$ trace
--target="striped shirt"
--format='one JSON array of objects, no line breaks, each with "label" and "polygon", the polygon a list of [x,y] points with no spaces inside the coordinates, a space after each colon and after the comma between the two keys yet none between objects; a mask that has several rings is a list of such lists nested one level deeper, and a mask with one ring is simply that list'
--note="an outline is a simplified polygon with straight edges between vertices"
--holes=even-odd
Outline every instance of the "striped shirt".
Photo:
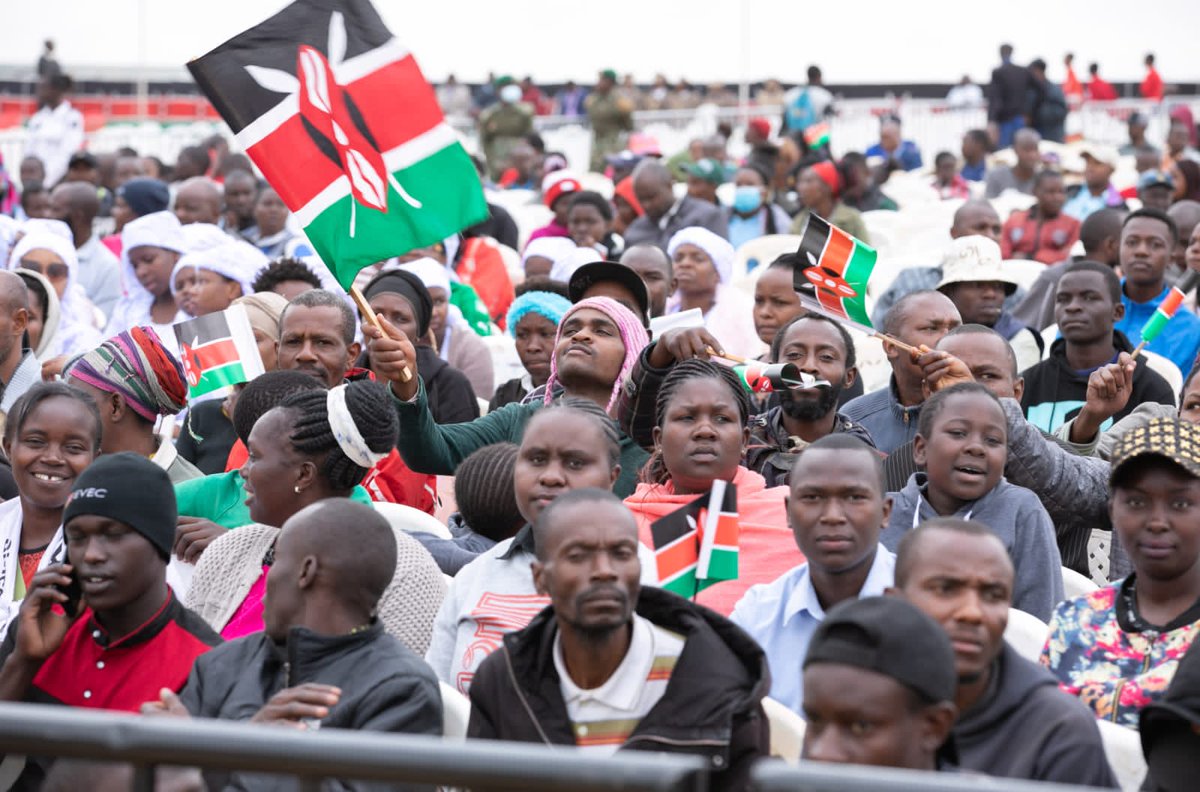
[{"label": "striped shirt", "polygon": [[598,688],[582,689],[573,682],[563,660],[560,637],[556,635],[553,653],[562,693],[578,747],[596,755],[612,755],[622,746],[641,720],[658,703],[665,691],[676,663],[685,643],[685,637],[659,627],[634,613],[630,646],[623,660],[614,673]]}]

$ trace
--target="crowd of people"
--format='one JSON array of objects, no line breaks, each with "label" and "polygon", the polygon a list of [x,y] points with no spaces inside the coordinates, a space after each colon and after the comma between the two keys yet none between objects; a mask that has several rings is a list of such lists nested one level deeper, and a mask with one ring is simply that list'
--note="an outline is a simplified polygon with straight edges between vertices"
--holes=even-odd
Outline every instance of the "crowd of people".
[{"label": "crowd of people", "polygon": [[[70,129],[69,83],[58,70],[42,78],[42,107],[66,122],[32,131],[11,213],[0,218],[0,412],[3,416],[0,699],[193,718],[411,734],[442,734],[445,695],[469,697],[468,737],[562,745],[602,757],[625,749],[702,755],[717,789],[751,789],[751,768],[771,752],[767,697],[806,722],[801,759],[1117,787],[1100,724],[1140,732],[1152,789],[1189,789],[1200,731],[1200,378],[1200,320],[1170,287],[1200,263],[1200,161],[1188,106],[1172,107],[1166,140],[1147,140],[1145,119],[1130,117],[1128,149],[1080,143],[1081,174],[1057,167],[1029,104],[963,136],[962,151],[926,159],[895,117],[882,118],[878,145],[834,158],[827,137],[832,98],[815,66],[805,87],[779,97],[785,117],[749,121],[746,158],[734,161],[721,134],[669,156],[631,124],[632,99],[609,71],[586,98],[574,85],[558,101],[592,117],[597,144],[587,173],[545,147],[525,122],[531,87],[501,77],[480,114],[480,174],[489,196],[524,189],[545,208],[546,224],[525,228],[494,199],[487,219],[455,236],[364,269],[356,279],[373,316],[361,315],[312,250],[280,197],[221,136],[183,149],[170,166],[131,150],[88,151]],[[860,370],[863,336],[803,305],[794,283],[799,251],[747,266],[737,250],[761,237],[800,232],[817,216],[870,244],[872,215],[907,208],[888,196],[890,177],[905,170],[928,175],[931,205],[957,202],[941,256],[901,271],[874,300],[874,327],[906,346],[884,343],[887,384],[867,391]],[[726,482],[736,491],[738,573],[683,597],[668,591],[655,527]],[[188,397],[200,358],[176,338],[175,325],[238,307],[247,315],[264,373],[210,396]],[[71,788],[95,769],[30,755],[14,789]],[[774,393],[753,392],[731,360],[791,365],[812,379]],[[190,773],[190,788],[276,789],[260,774]],[[1006,641],[1008,623],[1035,624],[1040,655]],[[1128,195],[1111,183],[1114,171],[1133,158],[1141,177]],[[1008,46],[990,96],[1016,79]],[[1014,258],[1040,265],[1031,287],[1014,273]],[[685,89],[665,82],[648,95],[665,103]],[[586,189],[605,171],[612,191]],[[1142,345],[1148,321],[1166,325]],[[1029,208],[998,213],[1014,197]]]}]

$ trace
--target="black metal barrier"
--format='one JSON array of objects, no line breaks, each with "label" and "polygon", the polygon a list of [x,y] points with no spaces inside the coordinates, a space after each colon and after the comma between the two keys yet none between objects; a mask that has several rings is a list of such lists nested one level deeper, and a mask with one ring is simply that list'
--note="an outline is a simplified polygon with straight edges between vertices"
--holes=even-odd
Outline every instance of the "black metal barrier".
[{"label": "black metal barrier", "polygon": [[812,763],[790,766],[781,762],[763,762],[754,769],[755,788],[761,792],[993,792],[1102,792],[1097,788],[992,777],[967,772],[955,773],[934,773],[888,768]]}]

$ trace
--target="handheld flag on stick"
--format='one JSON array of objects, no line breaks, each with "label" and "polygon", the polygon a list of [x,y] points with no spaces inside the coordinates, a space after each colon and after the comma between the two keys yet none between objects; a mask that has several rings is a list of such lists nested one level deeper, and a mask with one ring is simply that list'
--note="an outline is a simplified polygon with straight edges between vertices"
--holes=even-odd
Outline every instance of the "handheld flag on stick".
[{"label": "handheld flag on stick", "polygon": [[1193,270],[1189,269],[1163,300],[1141,330],[1141,340],[1131,355],[1135,358],[1159,335],[1176,313],[1188,292],[1195,288],[1200,281],[1200,274]]},{"label": "handheld flag on stick", "polygon": [[654,522],[651,527],[657,570],[661,586],[683,597],[694,598],[698,592],[716,583],[738,578],[738,519],[735,486],[719,479],[709,492],[681,508]]},{"label": "handheld flag on stick", "polygon": [[187,65],[193,77],[288,208],[293,211],[323,262],[348,291],[358,271],[374,263],[440,241],[487,217],[487,208],[477,173],[453,129],[446,123],[435,96],[410,52],[389,32],[369,0],[297,0],[279,12]]},{"label": "handheld flag on stick", "polygon": [[915,348],[873,328],[866,305],[867,284],[878,258],[875,250],[817,215],[809,213],[797,254],[797,264],[793,277],[795,290],[806,309],[843,323],[909,352],[917,352]]},{"label": "handheld flag on stick", "polygon": [[828,123],[823,121],[812,125],[803,131],[803,140],[809,149],[816,149],[829,144],[830,140],[830,127]]},{"label": "handheld flag on stick", "polygon": [[179,345],[190,399],[219,389],[249,381],[263,373],[264,368],[250,322],[243,306],[234,305],[224,311],[213,313],[173,325]]},{"label": "handheld flag on stick", "polygon": [[753,393],[768,393],[785,390],[805,389],[821,387],[830,387],[831,383],[826,380],[816,378],[799,370],[794,364],[789,363],[768,365],[759,363],[748,363],[733,367],[743,384]]}]

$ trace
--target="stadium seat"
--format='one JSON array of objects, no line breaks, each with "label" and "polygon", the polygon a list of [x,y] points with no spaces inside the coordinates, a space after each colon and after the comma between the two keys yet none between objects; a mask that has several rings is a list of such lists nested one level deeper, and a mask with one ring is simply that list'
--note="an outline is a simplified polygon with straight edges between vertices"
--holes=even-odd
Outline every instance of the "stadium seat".
[{"label": "stadium seat", "polygon": [[1015,277],[1021,289],[1029,290],[1039,275],[1045,271],[1046,265],[1036,260],[1018,259],[1009,259],[1002,262],[1004,270]]},{"label": "stadium seat", "polygon": [[1059,337],[1058,324],[1052,324],[1041,331],[1041,335],[1044,343],[1043,360],[1049,359],[1051,346]]},{"label": "stadium seat", "polygon": [[1031,614],[1014,608],[1010,608],[1008,622],[1004,635],[1005,639],[1014,650],[1021,656],[1033,662],[1037,662],[1049,634],[1049,629],[1047,624]]},{"label": "stadium seat", "polygon": [[520,253],[516,250],[498,242],[497,241],[496,246],[500,254],[503,261],[511,282],[514,287],[520,284],[524,279],[524,270]]},{"label": "stadium seat", "polygon": [[855,345],[856,359],[856,366],[863,384],[864,394],[879,389],[888,385],[892,370],[884,349],[883,344],[879,339],[851,328],[850,333]]},{"label": "stadium seat", "polygon": [[800,760],[806,726],[804,719],[781,703],[766,696],[761,703],[769,723],[770,733],[770,756],[782,759],[795,766]]},{"label": "stadium seat", "polygon": [[1097,720],[1098,725],[1107,760],[1121,790],[1125,792],[1134,792],[1140,789],[1147,772],[1147,766],[1143,755],[1140,737],[1137,731],[1108,721]]},{"label": "stadium seat", "polygon": [[1075,570],[1062,566],[1062,575],[1064,587],[1064,593],[1067,600],[1083,596],[1095,591],[1099,588],[1095,582]]},{"label": "stadium seat", "polygon": [[381,501],[377,501],[373,504],[376,511],[382,515],[394,529],[408,533],[428,533],[443,539],[451,539],[452,536],[448,528],[433,516],[414,508],[400,504]]},{"label": "stadium seat", "polygon": [[800,235],[782,234],[765,235],[749,241],[740,246],[736,252],[732,283],[736,284],[749,273],[753,274],[756,269],[769,265],[775,258],[785,253],[793,253],[798,250],[801,239]]},{"label": "stadium seat", "polygon": [[1178,367],[1168,358],[1148,350],[1143,350],[1142,354],[1145,358],[1148,367],[1164,378],[1167,382],[1175,399],[1175,403],[1178,404],[1178,395],[1183,389],[1183,375]]},{"label": "stadium seat", "polygon": [[597,192],[606,199],[611,200],[614,194],[614,184],[608,177],[602,174],[588,171],[579,175],[579,180],[584,190]]},{"label": "stadium seat", "polygon": [[444,721],[443,726],[443,736],[448,739],[462,740],[466,738],[470,714],[470,703],[468,698],[443,682],[438,682],[442,699]]}]

